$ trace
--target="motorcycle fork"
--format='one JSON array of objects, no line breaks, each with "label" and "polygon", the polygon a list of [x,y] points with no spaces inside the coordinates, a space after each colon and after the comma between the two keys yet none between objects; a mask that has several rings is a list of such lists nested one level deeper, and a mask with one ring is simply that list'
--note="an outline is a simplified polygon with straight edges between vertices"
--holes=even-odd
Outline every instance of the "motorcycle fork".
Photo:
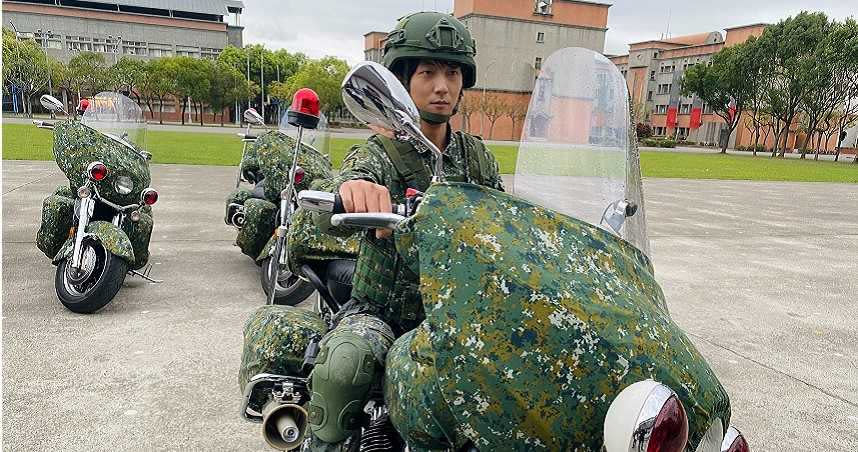
[{"label": "motorcycle fork", "polygon": [[71,265],[72,269],[76,270],[80,269],[82,249],[82,243],[83,239],[86,234],[86,228],[94,211],[95,201],[90,194],[90,196],[79,198],[80,200],[78,211],[78,224],[75,233],[75,240],[73,248]]}]

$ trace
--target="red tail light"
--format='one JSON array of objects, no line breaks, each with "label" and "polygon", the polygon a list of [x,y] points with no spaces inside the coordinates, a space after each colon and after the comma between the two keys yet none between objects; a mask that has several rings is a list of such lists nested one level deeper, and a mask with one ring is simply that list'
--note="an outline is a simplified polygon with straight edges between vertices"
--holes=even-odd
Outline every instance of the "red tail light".
[{"label": "red tail light", "polygon": [[649,441],[647,452],[682,452],[685,448],[688,436],[688,423],[685,411],[681,403],[675,394],[665,402],[654,422],[651,435]]},{"label": "red tail light", "polygon": [[749,452],[749,446],[741,433],[734,427],[730,426],[726,433],[721,446],[721,452]]},{"label": "red tail light", "polygon": [[89,175],[92,180],[96,181],[100,181],[104,179],[107,175],[108,171],[107,166],[100,162],[94,162],[89,165],[88,170]]},{"label": "red tail light", "polygon": [[294,183],[296,184],[300,184],[303,180],[305,175],[305,171],[300,167],[296,167],[294,175]]},{"label": "red tail light", "polygon": [[289,109],[298,112],[318,117],[320,110],[320,102],[317,93],[311,89],[307,88],[301,88],[294,94],[293,101]]},{"label": "red tail light", "polygon": [[143,203],[150,206],[155,204],[158,199],[158,194],[156,190],[150,188],[146,188],[141,195]]}]

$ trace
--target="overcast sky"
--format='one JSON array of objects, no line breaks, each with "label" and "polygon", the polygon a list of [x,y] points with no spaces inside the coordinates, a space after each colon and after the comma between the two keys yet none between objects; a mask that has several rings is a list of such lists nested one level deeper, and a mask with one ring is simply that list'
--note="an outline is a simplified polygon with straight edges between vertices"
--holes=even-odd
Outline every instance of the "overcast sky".
[{"label": "overcast sky", "polygon": [[[342,58],[353,64],[363,60],[363,35],[370,31],[389,31],[400,17],[409,13],[423,10],[452,11],[454,0],[364,0],[359,2],[335,0],[244,0],[246,8],[242,18],[245,43],[261,43],[272,49],[284,48],[292,52],[302,52],[314,58],[330,55]],[[635,0],[615,0],[609,10],[605,53],[623,54],[628,52],[628,43],[658,38],[668,30],[668,16],[670,35],[675,36],[718,30],[735,26],[761,22],[773,23],[804,10],[822,11],[839,20],[858,13],[858,0],[711,0],[707,1],[665,0],[654,2]]]}]

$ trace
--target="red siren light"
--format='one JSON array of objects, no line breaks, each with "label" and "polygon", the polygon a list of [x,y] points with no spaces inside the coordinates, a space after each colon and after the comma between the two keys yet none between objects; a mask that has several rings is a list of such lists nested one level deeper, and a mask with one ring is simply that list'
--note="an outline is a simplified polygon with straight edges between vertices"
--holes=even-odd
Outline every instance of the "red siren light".
[{"label": "red siren light", "polygon": [[290,107],[290,110],[318,117],[320,113],[320,102],[319,97],[316,92],[309,88],[302,88],[297,91],[293,97],[293,101]]}]

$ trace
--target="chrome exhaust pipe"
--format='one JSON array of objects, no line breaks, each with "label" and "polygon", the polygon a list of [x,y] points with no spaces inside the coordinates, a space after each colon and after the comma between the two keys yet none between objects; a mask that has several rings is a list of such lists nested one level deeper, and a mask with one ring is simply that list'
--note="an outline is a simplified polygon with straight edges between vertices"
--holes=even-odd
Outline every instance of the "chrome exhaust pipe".
[{"label": "chrome exhaust pipe", "polygon": [[306,411],[300,406],[292,404],[284,404],[272,401],[266,404],[262,412],[263,418],[262,422],[263,436],[268,445],[277,450],[292,450],[299,447],[302,443],[306,433],[308,416]]}]

